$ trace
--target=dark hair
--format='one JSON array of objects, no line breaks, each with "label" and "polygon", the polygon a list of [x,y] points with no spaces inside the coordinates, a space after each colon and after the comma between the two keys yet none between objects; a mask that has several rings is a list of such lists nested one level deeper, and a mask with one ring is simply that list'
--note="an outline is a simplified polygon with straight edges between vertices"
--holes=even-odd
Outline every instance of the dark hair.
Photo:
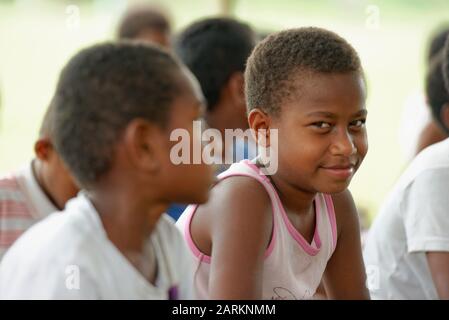
[{"label": "dark hair", "polygon": [[80,185],[85,188],[92,186],[101,175],[108,171],[113,160],[115,145],[126,126],[135,118],[143,118],[163,127],[167,125],[171,105],[178,94],[182,93],[183,88],[179,81],[180,65],[169,53],[151,45],[140,43],[119,42],[100,44],[84,49],[72,58],[62,71],[52,103],[54,109],[55,141],[56,148]]},{"label": "dark hair", "polygon": [[171,25],[169,19],[161,9],[148,5],[140,5],[132,7],[126,11],[118,26],[117,35],[119,39],[134,39],[143,30],[147,28],[157,30],[155,31],[171,33]]},{"label": "dark hair", "polygon": [[323,73],[339,73],[358,72],[363,73],[359,58],[353,47],[345,40],[333,32],[314,27],[306,27],[287,30],[272,34],[257,45],[248,60],[245,75],[245,90],[248,111],[257,107],[270,114],[277,115],[281,104],[290,97],[295,88],[292,89],[293,79],[298,76],[303,77],[310,72]]},{"label": "dark hair", "polygon": [[245,68],[246,61],[255,45],[256,38],[255,34],[248,25],[230,18],[208,18],[194,23],[187,27],[175,40],[174,49],[176,53],[198,79],[206,100],[208,110],[211,111],[219,100],[221,90],[233,73],[238,71],[243,72]]},{"label": "dark hair", "polygon": [[47,109],[42,120],[41,125],[39,131],[39,138],[43,138],[46,137],[51,139],[52,141],[54,134],[54,114],[53,109],[54,109],[52,105],[50,105]]},{"label": "dark hair", "polygon": [[446,89],[444,81],[443,70],[443,60],[444,56],[442,51],[431,60],[428,72],[426,78],[426,92],[427,100],[432,112],[432,116],[445,131],[449,132],[449,128],[446,128],[441,118],[441,110],[443,106],[449,102],[449,95]]},{"label": "dark hair", "polygon": [[444,48],[442,50],[442,69],[444,80],[446,91],[449,92],[449,35],[446,40]]},{"label": "dark hair", "polygon": [[430,42],[428,47],[427,58],[428,62],[430,63],[430,62],[444,47],[447,36],[448,38],[449,32],[449,26],[445,25],[447,26],[441,26],[433,32],[430,38]]}]

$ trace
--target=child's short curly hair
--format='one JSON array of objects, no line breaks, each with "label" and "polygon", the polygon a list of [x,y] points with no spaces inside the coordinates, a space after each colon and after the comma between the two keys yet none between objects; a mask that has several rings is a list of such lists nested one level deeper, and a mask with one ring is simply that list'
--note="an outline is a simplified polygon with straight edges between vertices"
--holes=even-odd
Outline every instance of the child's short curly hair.
[{"label": "child's short curly hair", "polygon": [[339,73],[358,72],[363,73],[359,57],[356,51],[345,39],[330,31],[315,27],[305,27],[282,31],[271,35],[257,45],[248,60],[245,75],[245,88],[248,112],[257,107],[270,114],[277,115],[281,104],[296,91],[295,81],[297,76],[302,77],[314,72],[319,73]]},{"label": "child's short curly hair", "polygon": [[140,118],[145,119],[164,129],[168,124],[171,107],[176,98],[184,92],[184,86],[180,77],[182,65],[170,54],[155,46],[142,43],[124,42],[109,42],[92,46],[82,50],[70,60],[61,73],[51,105],[55,147],[80,185],[86,189],[92,187],[102,175],[106,173],[111,167],[117,143],[125,129],[133,119]]}]

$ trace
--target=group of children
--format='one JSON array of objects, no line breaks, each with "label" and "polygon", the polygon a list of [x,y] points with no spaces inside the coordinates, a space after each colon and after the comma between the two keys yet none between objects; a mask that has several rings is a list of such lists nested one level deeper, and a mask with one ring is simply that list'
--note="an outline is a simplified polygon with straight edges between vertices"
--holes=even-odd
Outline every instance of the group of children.
[{"label": "group of children", "polygon": [[[82,50],[71,59],[62,71],[35,146],[36,158],[24,169],[0,180],[0,299],[246,299],[369,299],[357,211],[348,186],[368,151],[366,125],[366,86],[363,68],[357,53],[347,41],[331,31],[315,27],[296,28],[271,34],[256,45],[256,35],[247,24],[228,18],[208,18],[188,26],[170,46],[145,43],[155,32],[138,30],[134,24],[145,21],[135,16],[130,27],[122,27],[120,33],[140,41],[121,40],[94,45]],[[397,260],[403,264],[404,254],[414,251],[449,251],[443,211],[430,215],[424,225],[408,220],[410,230],[403,228],[404,211],[398,209],[398,214],[375,226],[366,250],[367,266],[379,266],[382,282],[371,293],[388,292],[379,298],[401,297],[388,281],[393,279],[386,271],[391,266],[388,262],[401,246],[406,248]],[[191,153],[202,152],[200,137],[194,133],[194,122],[201,119],[216,130],[252,128],[258,148],[272,148],[278,164],[277,171],[268,176],[264,170],[267,165],[260,156],[238,161],[228,167],[216,167],[205,162],[173,164],[170,154],[177,142],[171,139],[171,132],[180,128],[189,134]],[[433,199],[446,191],[449,153],[447,140],[429,151],[407,176],[393,199],[411,199],[415,220],[433,209]],[[431,271],[439,297],[445,297],[444,269],[439,256],[428,257]],[[187,206],[176,223],[165,214],[178,204]],[[448,78],[449,47],[441,62]],[[409,231],[423,236],[406,242]],[[168,24],[155,23],[167,36]],[[436,233],[429,236],[434,222],[438,222]],[[448,199],[441,197],[441,210]],[[430,183],[436,192],[425,188]],[[412,183],[419,177],[423,184]],[[373,239],[382,239],[378,246]]]}]

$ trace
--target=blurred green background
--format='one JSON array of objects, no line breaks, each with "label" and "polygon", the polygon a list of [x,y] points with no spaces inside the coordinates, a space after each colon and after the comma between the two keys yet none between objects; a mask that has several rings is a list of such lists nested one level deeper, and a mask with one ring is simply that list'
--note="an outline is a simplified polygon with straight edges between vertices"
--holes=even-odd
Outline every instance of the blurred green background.
[{"label": "blurred green background", "polygon": [[[405,166],[407,161],[398,138],[399,123],[405,101],[411,94],[422,92],[425,67],[425,55],[429,34],[443,22],[449,19],[449,0],[318,0],[314,1],[298,0],[235,0],[228,9],[236,17],[249,22],[256,29],[269,31],[292,27],[313,25],[331,29],[346,38],[358,50],[366,71],[369,86],[368,109],[368,129],[370,148],[367,158],[351,184],[351,189],[359,207],[365,209],[373,217],[382,201]],[[19,167],[29,160],[33,154],[32,147],[44,112],[51,98],[59,72],[70,57],[81,48],[96,42],[113,38],[116,24],[121,14],[132,1],[120,0],[73,1],[53,0],[0,0],[0,88],[2,104],[0,108],[0,174]],[[223,1],[215,0],[167,0],[158,2],[166,7],[172,15],[176,31],[198,18],[218,14],[224,10]]]}]

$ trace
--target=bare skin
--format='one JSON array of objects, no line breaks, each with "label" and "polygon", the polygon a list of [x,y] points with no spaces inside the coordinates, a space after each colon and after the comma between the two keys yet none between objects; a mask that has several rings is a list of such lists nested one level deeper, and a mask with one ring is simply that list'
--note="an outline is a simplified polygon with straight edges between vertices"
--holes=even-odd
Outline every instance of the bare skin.
[{"label": "bare skin", "polygon": [[32,163],[33,173],[39,185],[52,203],[60,210],[64,208],[67,201],[72,198],[78,193],[79,189],[71,175],[60,157],[56,152],[49,137],[39,137],[34,146],[36,157]]},{"label": "bare skin", "polygon": [[441,124],[437,123],[434,119],[425,126],[420,133],[417,148],[417,154],[424,149],[429,146],[445,139],[449,136],[449,103],[445,103],[442,107],[441,106],[439,119],[441,120]]},{"label": "bare skin", "polygon": [[135,38],[137,40],[160,45],[165,48],[169,50],[170,50],[171,46],[170,39],[170,32],[168,31],[163,31],[151,28],[145,28],[138,33]]},{"label": "bare skin", "polygon": [[429,267],[436,290],[440,299],[449,300],[449,252],[426,252],[426,256]]},{"label": "bare skin", "polygon": [[448,136],[446,132],[435,123],[435,121],[432,121],[426,125],[421,132],[419,137],[417,149],[417,154],[429,146],[439,142],[447,138]]}]

